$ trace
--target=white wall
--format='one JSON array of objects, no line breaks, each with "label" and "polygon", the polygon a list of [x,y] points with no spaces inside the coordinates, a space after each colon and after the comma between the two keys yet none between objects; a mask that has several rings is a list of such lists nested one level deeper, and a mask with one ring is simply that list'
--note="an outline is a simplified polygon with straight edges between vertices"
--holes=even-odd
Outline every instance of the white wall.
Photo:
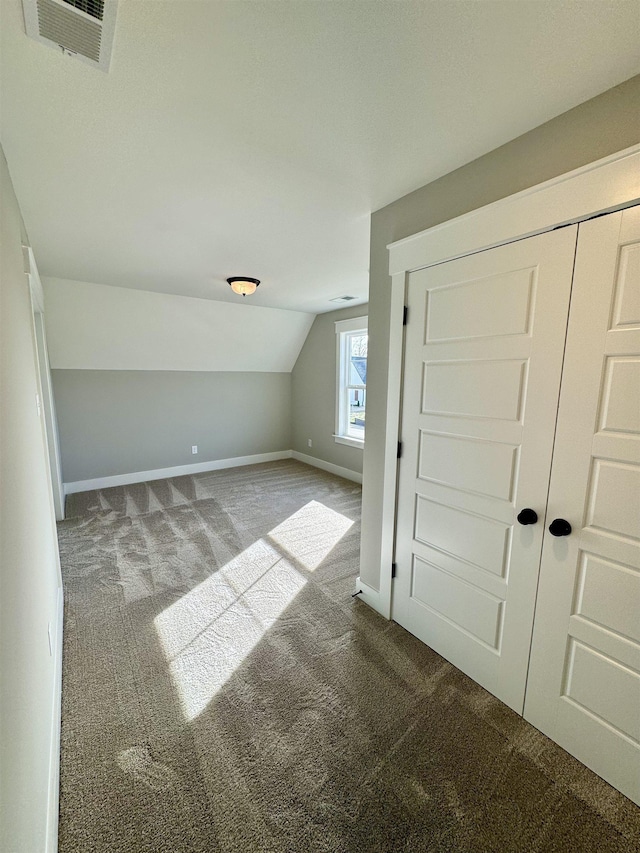
[{"label": "white wall", "polygon": [[[1,211],[0,234],[0,714],[0,850],[10,853],[42,853],[53,850],[57,831],[57,762],[59,727],[59,674],[56,646],[61,637],[56,632],[61,581],[43,420],[36,405],[39,383],[32,307],[21,247],[26,235],[4,157],[0,148]],[[51,625],[54,655],[50,651],[48,630]]]},{"label": "white wall", "polygon": [[313,314],[252,306],[248,297],[237,304],[51,278],[43,278],[46,304],[46,323],[51,367],[63,369],[288,372],[292,370],[314,318]]}]

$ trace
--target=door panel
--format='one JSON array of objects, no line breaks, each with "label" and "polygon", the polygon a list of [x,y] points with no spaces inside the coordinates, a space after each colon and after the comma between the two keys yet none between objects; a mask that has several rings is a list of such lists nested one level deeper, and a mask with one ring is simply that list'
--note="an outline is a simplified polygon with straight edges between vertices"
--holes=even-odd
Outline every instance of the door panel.
[{"label": "door panel", "polygon": [[525,360],[508,360],[478,360],[463,362],[426,362],[424,366],[423,396],[422,413],[451,414],[464,417],[477,417],[519,422],[522,402]]},{"label": "door panel", "polygon": [[414,560],[411,593],[414,598],[468,633],[481,640],[492,648],[498,648],[503,599],[481,589],[477,584],[472,584],[444,571],[439,567],[430,564],[415,556]]},{"label": "door panel", "polygon": [[640,600],[640,574],[621,564],[606,560],[589,553],[582,553],[576,583],[575,614],[593,623],[598,627],[605,627],[614,632],[640,644],[640,615],[637,610]]},{"label": "door panel", "polygon": [[418,478],[447,485],[468,492],[473,492],[507,501],[511,500],[515,477],[518,454],[517,448],[511,445],[457,436],[448,436],[421,430],[420,437],[418,468]]},{"label": "door panel", "polygon": [[580,227],[547,518],[562,517],[571,522],[573,533],[562,539],[545,536],[524,717],[638,803],[640,797],[640,373],[640,207],[585,222]]},{"label": "door panel", "polygon": [[[573,226],[411,274],[408,280],[409,323],[406,330],[402,428],[403,456],[400,464],[396,550],[397,571],[393,594],[393,618],[517,711],[522,712],[540,556],[577,228]],[[524,527],[514,522],[517,512],[527,506],[538,511],[538,524]]]},{"label": "door panel", "polygon": [[640,674],[616,660],[571,638],[569,647],[565,695],[583,710],[622,733],[627,733],[636,743],[640,738]]},{"label": "door panel", "polygon": [[417,495],[416,504],[416,520],[414,532],[414,539],[419,542],[448,553],[474,566],[502,577],[506,574],[506,565],[508,554],[507,543],[510,526],[498,521],[429,500],[421,495]]},{"label": "door panel", "polygon": [[605,362],[605,402],[601,408],[599,432],[618,432],[630,434],[640,434],[640,407],[636,408],[629,404],[633,398],[634,390],[640,387],[640,358],[630,358],[608,357]]},{"label": "door panel", "polygon": [[586,525],[613,534],[617,534],[632,539],[638,539],[640,532],[638,528],[638,505],[633,501],[629,501],[629,495],[640,495],[640,466],[623,464],[598,458],[593,460],[587,502]]},{"label": "door panel", "polygon": [[[491,276],[430,292],[428,299],[425,343],[438,341],[493,337],[514,334],[523,334],[528,331],[531,320],[531,298],[534,281],[533,269],[518,269],[507,273]],[[505,310],[498,315],[494,310],[495,304],[500,304]]]},{"label": "door panel", "polygon": [[640,245],[633,242],[620,248],[617,278],[615,286],[613,321],[611,329],[623,329],[627,326],[636,327],[640,324],[640,289],[638,285],[640,278]]}]

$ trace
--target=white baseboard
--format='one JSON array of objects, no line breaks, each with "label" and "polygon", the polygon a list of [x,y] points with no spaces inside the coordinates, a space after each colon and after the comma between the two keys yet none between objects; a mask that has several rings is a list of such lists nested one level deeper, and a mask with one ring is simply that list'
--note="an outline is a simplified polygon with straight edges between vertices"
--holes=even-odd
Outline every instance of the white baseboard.
[{"label": "white baseboard", "polygon": [[58,845],[59,799],[60,765],[61,725],[62,674],[63,622],[64,601],[63,588],[59,586],[56,607],[56,622],[53,627],[52,646],[52,654],[54,661],[54,693],[52,705],[52,718],[50,744],[49,783],[47,818],[46,853],[57,853]]},{"label": "white baseboard", "polygon": [[354,482],[362,484],[362,474],[347,468],[295,451],[291,451],[292,458]]},{"label": "white baseboard", "polygon": [[355,591],[362,593],[357,597],[375,610],[387,620],[391,618],[389,602],[383,598],[380,592],[372,588],[362,581],[360,577],[356,577],[356,582]]},{"label": "white baseboard", "polygon": [[81,492],[107,488],[199,473],[292,458],[360,484],[362,483],[362,473],[292,450],[272,452],[184,465],[146,471],[142,471],[65,483],[64,487],[65,495]]},{"label": "white baseboard", "polygon": [[65,495],[81,492],[132,484],[211,471],[286,459],[292,457],[292,450],[279,451],[177,466],[167,468],[135,472],[67,483],[64,484]]}]

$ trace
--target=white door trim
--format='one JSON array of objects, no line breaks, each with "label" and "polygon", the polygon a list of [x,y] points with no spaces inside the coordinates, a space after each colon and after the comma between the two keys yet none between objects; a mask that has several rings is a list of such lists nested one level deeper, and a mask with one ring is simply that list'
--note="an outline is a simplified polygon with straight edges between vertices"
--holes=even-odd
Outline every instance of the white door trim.
[{"label": "white door trim", "polygon": [[[382,506],[382,546],[380,556],[380,582],[378,591],[368,586],[362,598],[385,617],[390,618],[392,587],[388,542],[394,542],[396,503],[397,451],[403,340],[402,309],[397,302],[401,284],[404,297],[404,281],[408,272],[544,232],[559,226],[584,220],[600,213],[624,208],[640,202],[640,143],[597,161],[389,245],[389,269],[392,285],[392,307],[389,328],[389,367],[387,375],[387,405]],[[363,490],[367,490],[367,472],[365,468]]]},{"label": "white door trim", "polygon": [[64,511],[65,505],[58,431],[47,346],[44,316],[45,309],[44,294],[32,248],[23,244],[24,269],[29,283],[33,313],[35,344],[40,385],[40,403],[43,409],[46,444],[50,472],[53,508],[56,521],[64,520]]},{"label": "white door trim", "polygon": [[[387,619],[391,617],[391,599],[392,585],[391,568],[394,558],[395,532],[395,516],[397,481],[397,456],[402,373],[403,345],[403,311],[405,299],[405,273],[392,276],[389,328],[389,351],[387,375],[387,398],[382,496],[383,503],[382,518],[391,522],[383,525],[381,533],[381,559],[380,586],[377,590],[362,581],[359,576],[356,580],[356,590],[361,592],[361,599]],[[363,472],[363,492],[367,489],[366,473]]]},{"label": "white door trim", "polygon": [[390,274],[414,270],[480,251],[550,230],[563,225],[572,224],[601,213],[617,210],[640,202],[640,143],[575,170],[388,245],[390,258],[389,269]]}]

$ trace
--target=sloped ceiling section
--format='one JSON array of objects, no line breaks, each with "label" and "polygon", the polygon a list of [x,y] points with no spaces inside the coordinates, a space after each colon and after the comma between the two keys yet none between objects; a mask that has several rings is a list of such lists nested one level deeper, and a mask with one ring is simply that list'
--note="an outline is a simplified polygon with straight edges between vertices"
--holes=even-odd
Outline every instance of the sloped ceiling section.
[{"label": "sloped ceiling section", "polygon": [[291,372],[314,319],[314,314],[236,304],[53,278],[44,278],[46,326],[51,367],[55,369]]}]

